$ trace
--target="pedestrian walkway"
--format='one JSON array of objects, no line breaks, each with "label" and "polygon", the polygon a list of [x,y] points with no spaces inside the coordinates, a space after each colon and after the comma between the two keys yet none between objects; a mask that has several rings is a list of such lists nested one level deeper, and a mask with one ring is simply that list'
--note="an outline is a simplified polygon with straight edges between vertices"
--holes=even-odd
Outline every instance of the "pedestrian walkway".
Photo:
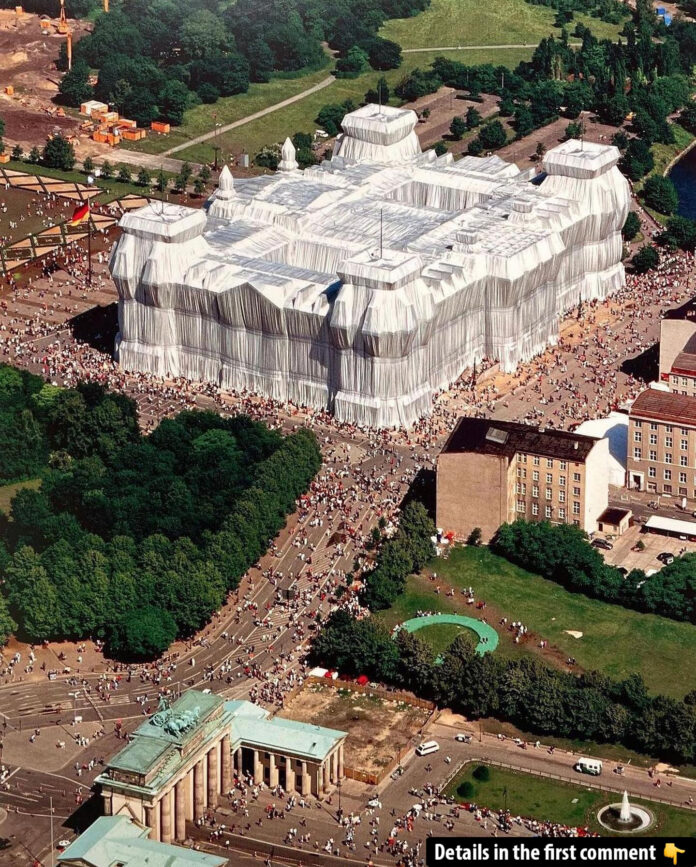
[{"label": "pedestrian walkway", "polygon": [[401,624],[400,628],[405,629],[409,634],[425,627],[439,625],[456,625],[473,631],[479,636],[479,642],[475,648],[479,656],[496,649],[498,644],[498,635],[495,629],[485,622],[462,615],[454,614],[436,614],[413,618]]}]

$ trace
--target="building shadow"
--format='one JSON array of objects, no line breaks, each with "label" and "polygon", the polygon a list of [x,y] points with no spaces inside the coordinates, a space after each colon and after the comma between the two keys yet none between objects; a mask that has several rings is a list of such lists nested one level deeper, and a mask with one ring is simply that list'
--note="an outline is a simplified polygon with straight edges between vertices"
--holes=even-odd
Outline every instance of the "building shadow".
[{"label": "building shadow", "polygon": [[620,366],[621,372],[647,383],[655,381],[659,379],[659,341],[640,354],[631,358],[624,360]]},{"label": "building shadow", "polygon": [[113,355],[116,335],[118,331],[118,323],[117,302],[104,306],[96,306],[72,318],[67,323],[73,337],[77,340],[88,345],[101,352]]}]

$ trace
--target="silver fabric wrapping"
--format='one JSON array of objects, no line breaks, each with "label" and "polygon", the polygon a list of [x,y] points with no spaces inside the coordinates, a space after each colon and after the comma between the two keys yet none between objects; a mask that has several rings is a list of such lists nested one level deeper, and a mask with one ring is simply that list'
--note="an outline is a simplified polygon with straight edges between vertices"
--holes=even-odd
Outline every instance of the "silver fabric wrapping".
[{"label": "silver fabric wrapping", "polygon": [[621,233],[630,201],[629,186],[617,168],[617,148],[570,141],[548,152],[539,179],[496,157],[453,159],[420,152],[414,133],[415,114],[403,110],[367,106],[346,117],[334,158],[318,166],[235,182],[227,169],[203,212],[158,202],[122,216],[122,234],[110,260],[119,295],[118,358],[123,368],[216,382],[226,389],[255,391],[283,401],[331,409],[339,419],[376,427],[407,426],[430,411],[433,393],[456,380],[463,370],[484,357],[496,358],[506,372],[556,342],[561,314],[581,301],[604,297],[624,285]]}]

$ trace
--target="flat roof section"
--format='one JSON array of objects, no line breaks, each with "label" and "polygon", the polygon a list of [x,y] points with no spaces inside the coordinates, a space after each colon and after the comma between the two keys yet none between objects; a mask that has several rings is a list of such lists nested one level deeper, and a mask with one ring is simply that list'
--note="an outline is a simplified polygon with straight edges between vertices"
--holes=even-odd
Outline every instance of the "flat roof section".
[{"label": "flat roof section", "polygon": [[696,537],[696,522],[693,522],[653,515],[647,521],[644,525],[646,529],[659,532],[674,533],[691,537]]},{"label": "flat roof section", "polygon": [[512,457],[519,452],[583,463],[598,440],[588,436],[556,430],[542,430],[535,426],[505,421],[462,417],[442,450],[442,454],[465,453],[471,452]]}]

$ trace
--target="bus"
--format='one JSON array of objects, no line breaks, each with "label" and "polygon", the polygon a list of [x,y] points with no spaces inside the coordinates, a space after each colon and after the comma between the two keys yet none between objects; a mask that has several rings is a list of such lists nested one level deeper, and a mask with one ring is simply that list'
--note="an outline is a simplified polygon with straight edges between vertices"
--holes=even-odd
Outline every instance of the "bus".
[{"label": "bus", "polygon": [[427,741],[419,744],[415,751],[417,756],[423,756],[439,751],[439,746],[438,742],[434,741]]}]

